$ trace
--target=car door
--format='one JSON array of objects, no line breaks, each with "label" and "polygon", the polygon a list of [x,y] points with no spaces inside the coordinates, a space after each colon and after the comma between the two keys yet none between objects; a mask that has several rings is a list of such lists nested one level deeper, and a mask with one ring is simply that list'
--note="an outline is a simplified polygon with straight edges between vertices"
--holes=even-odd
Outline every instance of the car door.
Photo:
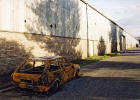
[{"label": "car door", "polygon": [[65,72],[68,78],[68,80],[72,78],[73,78],[74,74],[74,70],[72,66],[73,65],[68,65],[66,66],[65,67]]}]

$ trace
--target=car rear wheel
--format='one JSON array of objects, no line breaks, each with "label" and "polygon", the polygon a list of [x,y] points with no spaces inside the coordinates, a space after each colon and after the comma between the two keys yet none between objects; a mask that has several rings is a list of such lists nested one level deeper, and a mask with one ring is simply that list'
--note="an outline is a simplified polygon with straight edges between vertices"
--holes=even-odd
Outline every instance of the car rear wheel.
[{"label": "car rear wheel", "polygon": [[78,78],[79,78],[79,70],[76,70],[76,74],[75,77]]},{"label": "car rear wheel", "polygon": [[60,84],[59,85],[59,81],[56,81],[51,89],[51,93],[55,93],[58,89]]}]

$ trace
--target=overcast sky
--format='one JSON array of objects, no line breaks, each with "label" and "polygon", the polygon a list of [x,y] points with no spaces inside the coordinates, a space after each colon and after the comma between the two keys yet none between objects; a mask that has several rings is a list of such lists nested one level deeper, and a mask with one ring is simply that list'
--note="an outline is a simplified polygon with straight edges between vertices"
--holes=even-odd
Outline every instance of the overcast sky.
[{"label": "overcast sky", "polygon": [[111,19],[118,24],[123,28],[129,33],[133,36],[137,37],[140,36],[140,0],[87,0],[90,4],[102,13]]}]

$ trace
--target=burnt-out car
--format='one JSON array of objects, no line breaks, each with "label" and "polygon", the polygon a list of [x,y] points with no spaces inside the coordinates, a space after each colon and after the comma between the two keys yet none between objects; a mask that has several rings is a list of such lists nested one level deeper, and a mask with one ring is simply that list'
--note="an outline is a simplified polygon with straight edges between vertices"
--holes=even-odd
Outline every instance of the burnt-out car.
[{"label": "burnt-out car", "polygon": [[48,57],[30,58],[24,60],[16,69],[12,74],[12,83],[15,85],[21,87],[19,88],[23,88],[32,89],[33,91],[44,92],[49,92],[50,90],[55,91],[62,85],[69,80],[70,80],[75,77],[78,77],[79,75],[80,66],[78,64],[74,64],[72,63],[66,62],[64,58],[60,56],[50,56]]}]

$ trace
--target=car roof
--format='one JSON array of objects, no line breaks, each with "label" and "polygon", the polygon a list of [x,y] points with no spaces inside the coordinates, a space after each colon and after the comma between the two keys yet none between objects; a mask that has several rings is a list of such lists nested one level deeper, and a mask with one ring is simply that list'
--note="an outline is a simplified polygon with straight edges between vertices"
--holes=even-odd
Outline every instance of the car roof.
[{"label": "car roof", "polygon": [[41,57],[29,58],[29,60],[37,61],[41,61],[54,60],[64,58],[61,56],[43,56],[45,57]]}]

